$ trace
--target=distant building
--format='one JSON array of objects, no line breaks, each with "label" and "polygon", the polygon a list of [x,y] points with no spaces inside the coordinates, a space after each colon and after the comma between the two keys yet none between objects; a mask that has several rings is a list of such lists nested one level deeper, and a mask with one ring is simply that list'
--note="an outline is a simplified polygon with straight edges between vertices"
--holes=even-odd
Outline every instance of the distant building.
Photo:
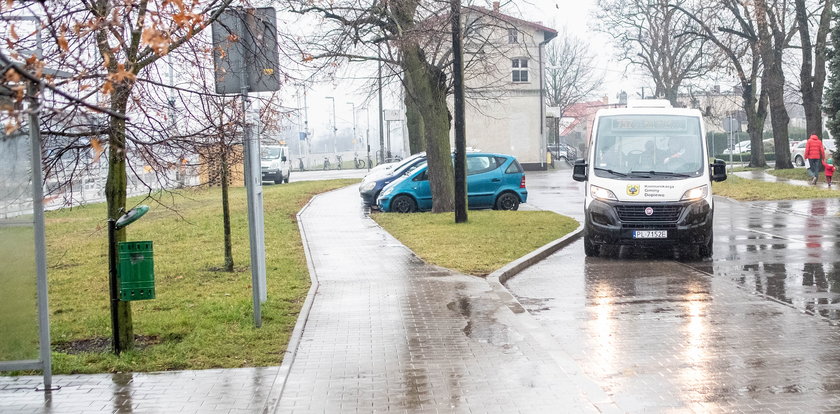
[{"label": "distant building", "polygon": [[570,145],[578,150],[578,154],[582,156],[587,146],[596,113],[599,109],[616,106],[609,103],[606,96],[600,100],[577,103],[567,108],[561,112],[560,108],[551,107],[547,107],[546,121],[549,126],[549,142]]},{"label": "distant building", "polygon": [[557,36],[557,31],[535,22],[530,22],[500,13],[498,2],[494,2],[492,10],[480,7],[465,7],[463,12],[466,31],[464,42],[465,59],[466,119],[466,145],[483,151],[505,153],[515,156],[526,169],[546,169],[547,135],[545,116],[543,66],[544,46]]}]

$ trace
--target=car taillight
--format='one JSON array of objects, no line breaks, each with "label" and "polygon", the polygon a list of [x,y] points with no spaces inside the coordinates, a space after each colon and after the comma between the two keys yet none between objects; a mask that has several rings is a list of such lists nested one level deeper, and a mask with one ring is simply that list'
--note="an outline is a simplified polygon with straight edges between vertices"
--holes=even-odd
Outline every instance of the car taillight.
[{"label": "car taillight", "polygon": [[520,188],[526,188],[526,177],[523,175],[520,182]]}]

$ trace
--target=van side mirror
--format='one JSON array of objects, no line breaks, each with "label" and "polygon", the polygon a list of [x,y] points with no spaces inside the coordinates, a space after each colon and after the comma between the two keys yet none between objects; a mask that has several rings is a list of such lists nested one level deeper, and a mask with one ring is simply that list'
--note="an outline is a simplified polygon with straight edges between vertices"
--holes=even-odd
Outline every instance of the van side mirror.
[{"label": "van side mirror", "polygon": [[582,182],[587,180],[587,169],[588,165],[584,159],[576,159],[573,168],[573,173],[572,178],[576,181]]},{"label": "van side mirror", "polygon": [[711,180],[717,182],[725,181],[727,179],[726,166],[725,161],[719,159],[715,159],[714,163],[710,165]]},{"label": "van side mirror", "polygon": [[282,157],[281,155],[281,160],[282,162],[286,162],[287,160],[287,158],[284,154]]}]

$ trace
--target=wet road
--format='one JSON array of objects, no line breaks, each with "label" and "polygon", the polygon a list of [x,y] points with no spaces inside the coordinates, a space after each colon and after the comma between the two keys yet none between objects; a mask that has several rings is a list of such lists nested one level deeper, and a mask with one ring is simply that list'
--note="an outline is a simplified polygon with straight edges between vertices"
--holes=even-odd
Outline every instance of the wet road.
[{"label": "wet road", "polygon": [[[740,203],[718,198],[715,208],[715,246],[712,261],[678,260],[669,252],[622,248],[617,257],[585,258],[581,240],[506,282],[510,290],[590,379],[597,383],[626,411],[727,412],[840,412],[840,326],[840,261],[837,241],[839,200]],[[572,181],[567,172],[528,174],[531,204],[582,219],[582,186]]]}]

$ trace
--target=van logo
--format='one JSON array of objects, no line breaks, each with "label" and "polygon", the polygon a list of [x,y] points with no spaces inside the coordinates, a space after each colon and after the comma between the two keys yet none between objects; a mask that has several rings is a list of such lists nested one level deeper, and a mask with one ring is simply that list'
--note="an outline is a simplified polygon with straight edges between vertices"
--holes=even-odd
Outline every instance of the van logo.
[{"label": "van logo", "polygon": [[653,207],[646,207],[644,211],[647,216],[651,216],[654,212],[652,208]]},{"label": "van logo", "polygon": [[635,196],[639,194],[639,185],[633,184],[629,185],[628,184],[626,191],[627,195],[631,196]]}]

